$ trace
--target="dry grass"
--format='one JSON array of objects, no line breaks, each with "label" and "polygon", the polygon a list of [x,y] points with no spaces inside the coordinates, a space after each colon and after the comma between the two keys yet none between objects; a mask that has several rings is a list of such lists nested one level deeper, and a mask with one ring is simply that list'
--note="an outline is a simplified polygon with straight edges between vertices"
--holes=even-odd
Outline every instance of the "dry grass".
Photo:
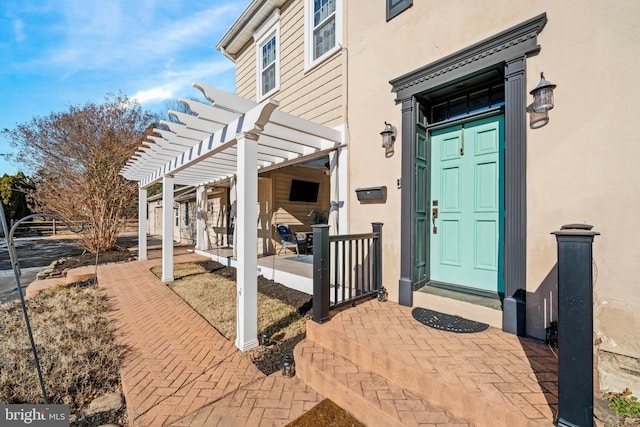
[{"label": "dry grass", "polygon": [[[46,392],[50,404],[69,404],[71,414],[78,413],[81,407],[95,398],[120,387],[119,366],[124,349],[114,343],[107,315],[107,298],[93,285],[83,283],[73,285],[61,286],[41,292],[27,300],[27,307],[44,379]],[[20,303],[15,302],[0,306],[0,403],[42,403],[42,397]]]},{"label": "dry grass", "polygon": [[[174,281],[168,285],[224,336],[229,340],[234,340],[236,336],[236,283],[231,279],[211,273],[202,264],[179,264],[174,267]],[[275,343],[281,342],[304,333],[306,329],[306,319],[298,314],[295,308],[284,303],[277,299],[258,293],[258,328],[259,332],[268,327],[273,334],[272,339]],[[161,275],[161,268],[154,268],[153,272],[157,275]]]}]

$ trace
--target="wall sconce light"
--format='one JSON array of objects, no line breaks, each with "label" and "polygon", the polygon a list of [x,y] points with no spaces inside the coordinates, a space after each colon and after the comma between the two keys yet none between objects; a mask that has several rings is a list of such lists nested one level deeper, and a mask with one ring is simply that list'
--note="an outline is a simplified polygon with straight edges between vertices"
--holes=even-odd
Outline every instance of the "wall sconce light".
[{"label": "wall sconce light", "polygon": [[385,121],[385,127],[380,134],[382,137],[382,147],[385,148],[385,156],[389,157],[393,156],[394,152],[393,145],[396,139],[396,127],[390,124]]},{"label": "wall sconce light", "polygon": [[545,113],[554,108],[553,91],[557,86],[548,81],[544,77],[544,75],[541,71],[541,79],[539,83],[530,93],[534,98],[532,109],[537,113]]}]

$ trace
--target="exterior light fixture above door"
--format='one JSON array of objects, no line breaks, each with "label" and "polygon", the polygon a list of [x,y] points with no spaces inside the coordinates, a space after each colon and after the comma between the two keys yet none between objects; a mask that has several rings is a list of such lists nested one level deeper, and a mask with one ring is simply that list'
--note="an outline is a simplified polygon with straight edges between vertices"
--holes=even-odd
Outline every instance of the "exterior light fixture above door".
[{"label": "exterior light fixture above door", "polygon": [[539,83],[530,93],[534,98],[532,109],[537,113],[545,113],[554,108],[553,91],[557,86],[548,81],[544,77],[544,75],[541,71],[541,79]]},{"label": "exterior light fixture above door", "polygon": [[393,146],[395,142],[396,138],[396,127],[390,124],[385,121],[385,127],[380,134],[382,137],[382,147],[385,148],[385,156],[389,157],[393,156],[394,152]]}]

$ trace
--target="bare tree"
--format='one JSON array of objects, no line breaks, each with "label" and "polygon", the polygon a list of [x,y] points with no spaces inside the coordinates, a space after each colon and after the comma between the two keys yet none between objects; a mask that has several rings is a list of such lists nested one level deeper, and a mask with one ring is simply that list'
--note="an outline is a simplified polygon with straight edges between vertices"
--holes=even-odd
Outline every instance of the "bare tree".
[{"label": "bare tree", "polygon": [[12,130],[4,129],[3,133],[18,150],[16,158],[23,166],[33,171],[32,180],[36,189],[31,195],[37,211],[56,214],[70,221],[87,224],[82,234],[82,245],[91,252],[112,250],[115,245],[125,210],[135,202],[136,184],[119,175],[120,170],[153,126],[155,116],[142,110],[140,105],[123,95],[108,95],[102,104],[88,103],[81,106],[71,106],[68,111],[53,113],[45,117],[36,117]]}]

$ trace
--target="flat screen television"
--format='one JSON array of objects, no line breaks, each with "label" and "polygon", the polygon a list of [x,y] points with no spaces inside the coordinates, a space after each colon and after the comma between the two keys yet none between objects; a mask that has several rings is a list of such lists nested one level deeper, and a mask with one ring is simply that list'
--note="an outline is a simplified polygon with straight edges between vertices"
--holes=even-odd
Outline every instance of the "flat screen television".
[{"label": "flat screen television", "polygon": [[289,201],[310,202],[316,202],[317,200],[319,188],[319,183],[299,180],[294,179],[291,181],[291,185],[289,197]]}]

